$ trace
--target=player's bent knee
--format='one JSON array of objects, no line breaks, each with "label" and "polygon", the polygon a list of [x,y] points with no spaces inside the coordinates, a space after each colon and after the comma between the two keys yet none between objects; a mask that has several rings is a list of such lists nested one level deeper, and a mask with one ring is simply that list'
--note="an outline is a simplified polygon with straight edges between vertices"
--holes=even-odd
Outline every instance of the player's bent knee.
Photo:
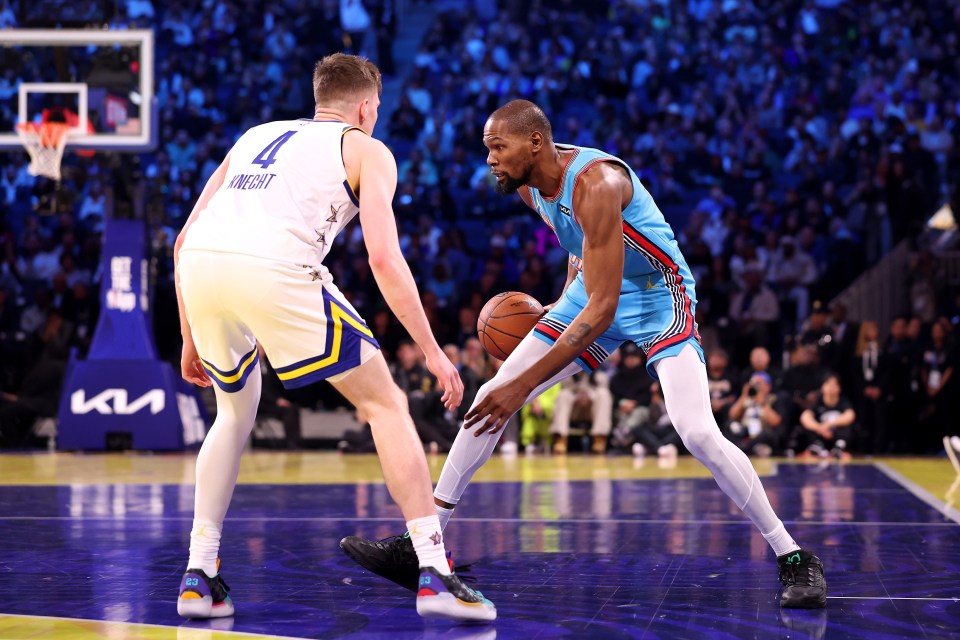
[{"label": "player's bent knee", "polygon": [[696,428],[683,428],[682,424],[677,424],[676,427],[687,450],[695,457],[700,458],[706,455],[714,441],[714,436],[706,429],[702,427]]}]

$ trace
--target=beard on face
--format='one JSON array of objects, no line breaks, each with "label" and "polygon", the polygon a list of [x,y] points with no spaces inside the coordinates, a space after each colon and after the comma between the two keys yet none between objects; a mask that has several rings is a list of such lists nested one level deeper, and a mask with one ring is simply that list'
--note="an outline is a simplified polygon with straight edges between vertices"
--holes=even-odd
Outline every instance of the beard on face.
[{"label": "beard on face", "polygon": [[503,182],[496,182],[495,189],[498,194],[503,196],[515,194],[519,188],[527,183],[531,177],[533,166],[529,165],[519,179],[504,174]]}]

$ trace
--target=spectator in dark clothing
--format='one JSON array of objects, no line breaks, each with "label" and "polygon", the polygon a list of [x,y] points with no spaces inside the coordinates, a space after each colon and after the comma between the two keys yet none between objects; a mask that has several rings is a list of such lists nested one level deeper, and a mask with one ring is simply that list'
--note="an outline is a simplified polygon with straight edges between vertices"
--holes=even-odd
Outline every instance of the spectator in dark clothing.
[{"label": "spectator in dark clothing", "polygon": [[613,447],[628,448],[634,441],[633,430],[649,418],[652,380],[645,370],[642,351],[635,343],[627,341],[620,348],[620,361],[610,381],[609,387],[613,400],[614,419],[611,442]]},{"label": "spectator in dark clothing", "polygon": [[860,324],[847,319],[847,310],[845,305],[839,302],[835,302],[830,305],[828,326],[831,333],[834,347],[834,359],[827,365],[833,370],[838,372],[841,377],[841,382],[845,388],[853,388],[854,382],[850,376],[851,370],[849,365],[860,342]]},{"label": "spectator in dark clothing", "polygon": [[783,419],[777,409],[777,400],[769,374],[757,371],[743,387],[741,393],[729,410],[730,421],[728,430],[731,440],[739,446],[745,453],[767,458],[781,448]]},{"label": "spectator in dark clothing", "polygon": [[444,352],[457,369],[459,373],[464,387],[463,396],[463,400],[457,410],[455,418],[457,425],[463,420],[466,413],[472,405],[481,384],[474,370],[463,363],[460,348],[455,344],[446,344],[443,348]]},{"label": "spectator in dark clothing", "polygon": [[802,452],[809,457],[827,457],[831,455],[842,459],[849,458],[849,454],[846,450],[851,437],[853,425],[856,419],[856,413],[851,403],[842,395],[839,377],[831,373],[826,377],[812,406],[801,414],[800,426],[795,429],[788,447],[792,451]]},{"label": "spectator in dark clothing", "polygon": [[641,422],[632,429],[633,440],[632,451],[635,456],[641,457],[647,453],[657,453],[659,457],[675,458],[682,443],[666,412],[665,404],[659,384],[655,382],[651,385],[651,398],[648,411]]},{"label": "spectator in dark clothing", "polygon": [[777,329],[777,323],[780,317],[780,310],[776,295],[763,283],[759,265],[750,265],[743,271],[744,291],[735,295],[730,305],[730,316],[738,330],[737,354],[747,353],[751,347],[758,345],[771,348]]},{"label": "spectator in dark clothing", "polygon": [[916,343],[907,335],[907,321],[903,318],[897,318],[891,323],[889,335],[883,353],[883,367],[887,374],[883,388],[887,396],[889,411],[889,436],[892,440],[894,450],[902,452],[917,450],[917,443],[912,426],[916,418],[917,397],[919,388],[919,375],[918,371],[919,357]]},{"label": "spectator in dark clothing", "polygon": [[743,371],[740,377],[738,386],[742,386],[748,383],[755,373],[766,373],[771,377],[773,389],[780,388],[779,373],[771,365],[771,359],[769,351],[763,347],[756,347],[751,350],[749,358],[749,368]]},{"label": "spectator in dark clothing", "polygon": [[729,358],[724,351],[718,350],[710,353],[707,358],[708,387],[711,403],[711,408],[718,425],[723,425],[727,423],[730,406],[736,401],[735,382],[735,375],[729,369]]},{"label": "spectator in dark clothing", "polygon": [[922,353],[920,368],[921,391],[926,398],[925,405],[920,414],[923,431],[920,453],[928,453],[939,450],[943,437],[955,433],[955,422],[951,410],[954,405],[953,392],[956,386],[953,380],[957,359],[954,346],[949,340],[943,324],[939,320],[931,325],[929,343]]},{"label": "spectator in dark clothing", "polygon": [[397,352],[396,362],[391,366],[394,379],[407,396],[412,417],[421,441],[429,447],[431,452],[448,451],[456,435],[456,427],[445,413],[441,400],[442,393],[436,381],[422,362],[422,353],[417,345],[407,338],[400,343]]},{"label": "spectator in dark clothing", "polygon": [[793,425],[798,424],[801,413],[811,406],[822,383],[825,372],[820,366],[818,349],[811,345],[796,345],[790,355],[790,368],[785,370],[781,379],[782,415],[788,424]]},{"label": "spectator in dark clothing", "polygon": [[87,285],[82,282],[77,282],[72,286],[71,295],[65,302],[62,311],[65,319],[73,325],[73,334],[72,345],[78,347],[83,355],[88,351],[96,326],[99,314],[99,302],[96,295],[92,294]]},{"label": "spectator in dark clothing", "polygon": [[866,321],[860,325],[854,353],[847,362],[848,378],[852,381],[851,394],[858,418],[862,439],[853,434],[855,441],[859,440],[860,450],[879,455],[891,452],[892,442],[887,432],[888,420],[888,395],[886,389],[889,372],[887,368],[888,362],[884,359],[879,339],[879,330],[876,322]]},{"label": "spectator in dark clothing", "polygon": [[55,417],[57,414],[62,383],[66,372],[65,351],[55,347],[47,351],[28,371],[16,392],[0,392],[0,447],[11,447],[26,446],[30,444],[31,430],[35,421],[41,417]]},{"label": "spectator in dark clothing", "polygon": [[299,449],[302,443],[300,412],[300,407],[285,397],[283,386],[269,362],[262,348],[258,343],[258,349],[260,353],[260,362],[259,366],[262,383],[261,396],[257,411],[258,417],[272,418],[280,421],[283,426],[286,449]]},{"label": "spectator in dark clothing", "polygon": [[824,366],[830,367],[834,365],[837,351],[833,336],[829,326],[827,311],[818,300],[814,305],[799,339],[800,344],[813,346],[818,350],[819,360]]}]

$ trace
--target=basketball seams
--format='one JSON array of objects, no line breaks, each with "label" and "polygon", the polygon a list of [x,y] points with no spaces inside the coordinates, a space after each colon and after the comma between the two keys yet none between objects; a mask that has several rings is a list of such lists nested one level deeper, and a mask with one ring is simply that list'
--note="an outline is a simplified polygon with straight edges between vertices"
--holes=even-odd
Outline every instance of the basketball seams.
[{"label": "basketball seams", "polygon": [[543,314],[535,311],[520,311],[504,315],[495,315],[491,314],[487,316],[490,319],[502,319],[516,316],[521,315],[532,315],[538,317]]},{"label": "basketball seams", "polygon": [[527,335],[517,335],[503,330],[496,327],[492,327],[488,324],[484,324],[484,331],[489,334],[489,333],[494,332],[499,333],[514,339],[521,340]]},{"label": "basketball seams", "polygon": [[[492,356],[504,361],[508,355],[497,343],[492,335],[486,330],[490,328],[484,322],[484,328],[478,332],[478,336],[484,349]],[[497,354],[490,353],[490,347],[492,347],[499,351],[499,355]]]},{"label": "basketball seams", "polygon": [[492,356],[502,360],[506,358],[530,332],[543,313],[539,303],[525,292],[502,292],[492,297],[483,307],[478,318],[478,336],[485,350]]}]

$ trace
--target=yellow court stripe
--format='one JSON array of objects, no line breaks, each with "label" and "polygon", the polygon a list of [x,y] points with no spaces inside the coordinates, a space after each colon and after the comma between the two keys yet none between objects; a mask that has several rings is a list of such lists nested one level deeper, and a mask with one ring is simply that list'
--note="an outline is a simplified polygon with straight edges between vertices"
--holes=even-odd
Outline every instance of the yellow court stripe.
[{"label": "yellow court stripe", "polygon": [[60,617],[0,614],[0,638],[59,640],[167,640],[173,638],[180,640],[280,640],[292,638],[288,636],[265,635],[230,631],[233,621],[228,618],[201,623],[192,623],[193,626],[170,626],[150,624],[92,620]]},{"label": "yellow court stripe", "polygon": [[206,361],[201,359],[208,372],[224,383],[229,384],[237,381],[241,379],[245,371],[257,356],[257,351],[255,348],[245,361],[241,363],[240,367],[235,375],[229,376],[224,376],[219,373]]},{"label": "yellow court stripe", "polygon": [[[18,486],[68,486],[79,495],[85,495],[87,485],[192,485],[195,481],[196,452],[153,455],[134,453],[49,453],[45,451],[32,454],[0,454],[0,484]],[[711,478],[709,471],[692,457],[681,457],[665,469],[659,459],[634,459],[629,456],[605,457],[570,456],[532,457],[493,456],[477,473],[474,482],[507,482],[530,483],[548,482]],[[306,484],[383,483],[382,469],[375,453],[346,455],[330,451],[281,452],[253,451],[242,456],[238,483],[243,484]],[[753,460],[760,477],[775,473],[778,461],[771,459]],[[430,455],[428,464],[433,482],[438,479],[446,457]]]},{"label": "yellow court stripe", "polygon": [[[79,454],[43,451],[30,454],[0,454],[0,484],[14,486],[67,486],[82,495],[88,485],[192,485],[195,480],[196,452],[155,455],[136,453],[91,453]],[[548,482],[711,478],[709,471],[693,457],[682,456],[676,460],[650,458],[635,459],[630,456],[576,456],[510,457],[495,455],[477,473],[474,482],[503,482],[532,483]],[[383,483],[382,469],[376,454],[345,455],[330,451],[305,451],[299,452],[251,451],[241,458],[239,484],[310,484]],[[960,509],[960,486],[952,486],[958,475],[946,458],[880,458],[886,464],[925,489],[946,505]],[[776,474],[779,465],[804,463],[773,458],[751,460],[761,478]],[[438,479],[445,457],[430,455],[428,464],[434,483]],[[856,460],[845,465],[865,465],[873,462]]]}]

